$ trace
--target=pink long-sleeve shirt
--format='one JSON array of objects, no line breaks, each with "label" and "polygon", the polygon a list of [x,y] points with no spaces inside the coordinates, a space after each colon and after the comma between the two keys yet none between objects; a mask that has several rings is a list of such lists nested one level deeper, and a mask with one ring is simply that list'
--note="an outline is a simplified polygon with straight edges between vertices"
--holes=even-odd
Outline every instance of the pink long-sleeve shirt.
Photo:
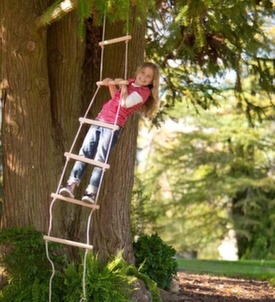
[{"label": "pink long-sleeve shirt", "polygon": [[[139,103],[127,108],[120,106],[117,122],[117,125],[124,127],[126,121],[129,116],[136,110],[143,106],[143,105],[148,99],[151,93],[149,87],[145,86],[138,86],[134,83],[135,79],[130,79],[127,87],[128,91],[128,95],[130,95],[134,92],[138,93],[142,99],[142,102]],[[103,106],[96,119],[104,122],[114,124],[116,116],[120,101],[121,90],[119,90],[114,96],[113,98],[106,102]]]}]

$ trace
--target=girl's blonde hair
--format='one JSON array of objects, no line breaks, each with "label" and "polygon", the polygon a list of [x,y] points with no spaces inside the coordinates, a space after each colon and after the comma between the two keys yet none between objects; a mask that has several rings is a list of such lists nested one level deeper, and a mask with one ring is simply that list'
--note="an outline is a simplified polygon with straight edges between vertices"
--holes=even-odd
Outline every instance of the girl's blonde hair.
[{"label": "girl's blonde hair", "polygon": [[140,112],[146,117],[151,118],[153,115],[157,110],[159,106],[159,82],[160,74],[159,69],[157,65],[151,62],[146,62],[138,68],[136,72],[136,76],[143,69],[147,67],[151,68],[153,70],[154,74],[152,83],[149,86],[151,93],[148,99],[142,107],[141,106]]}]

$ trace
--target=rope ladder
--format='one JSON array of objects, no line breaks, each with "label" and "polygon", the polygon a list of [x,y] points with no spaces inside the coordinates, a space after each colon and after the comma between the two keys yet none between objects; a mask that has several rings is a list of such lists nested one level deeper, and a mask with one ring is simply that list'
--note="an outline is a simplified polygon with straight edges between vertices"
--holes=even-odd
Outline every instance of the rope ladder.
[{"label": "rope ladder", "polygon": [[[106,15],[105,13],[103,22],[102,41],[98,43],[101,48],[100,69],[100,80],[96,82],[97,88],[83,117],[78,118],[80,124],[69,151],[64,153],[66,160],[58,184],[56,192],[51,194],[52,199],[49,208],[49,222],[48,233],[42,238],[45,240],[46,250],[46,255],[51,265],[52,271],[49,282],[49,302],[52,302],[52,285],[55,274],[55,266],[53,261],[50,256],[49,249],[49,242],[53,242],[85,249],[83,264],[82,289],[82,296],[79,302],[87,301],[86,294],[86,286],[87,256],[89,251],[93,250],[93,247],[90,243],[90,228],[92,216],[93,213],[100,208],[97,202],[103,179],[106,170],[110,168],[108,161],[109,157],[114,134],[119,128],[117,122],[120,109],[120,104],[119,104],[116,115],[114,124],[110,124],[87,118],[87,116],[96,98],[100,88],[103,83],[102,79],[104,56],[104,47],[116,43],[125,42],[125,56],[124,81],[111,81],[109,85],[118,85],[122,86],[128,84],[127,78],[128,60],[128,43],[132,37],[128,33],[128,19],[127,22],[127,32],[125,36],[114,38],[105,41]],[[60,189],[70,160],[76,160],[84,162],[90,165],[96,166],[101,168],[102,172],[99,185],[94,204],[84,202],[76,199],[63,196],[59,194]],[[51,236],[53,223],[53,209],[54,205],[57,200],[66,202],[85,207],[91,210],[87,220],[86,235],[86,242],[84,243],[74,241],[62,238]],[[102,126],[111,129],[112,131],[110,142],[108,148],[105,162],[102,162],[80,156],[73,153],[74,148],[82,129],[85,124]]]}]

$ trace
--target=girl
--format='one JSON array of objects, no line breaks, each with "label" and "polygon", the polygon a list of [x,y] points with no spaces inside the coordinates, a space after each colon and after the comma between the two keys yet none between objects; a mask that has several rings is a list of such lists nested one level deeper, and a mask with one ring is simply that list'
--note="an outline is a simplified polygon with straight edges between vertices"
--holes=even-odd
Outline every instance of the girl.
[{"label": "girl", "polygon": [[[158,107],[159,72],[158,66],[150,62],[147,62],[137,69],[135,79],[130,79],[127,86],[125,85],[118,91],[115,85],[109,85],[109,82],[113,79],[107,78],[103,80],[102,85],[109,86],[109,90],[112,98],[104,104],[96,119],[106,123],[114,124],[117,116],[117,124],[120,128],[114,132],[112,142],[111,149],[115,145],[122,131],[128,116],[138,109],[147,117],[151,117]],[[112,137],[112,130],[101,126],[92,125],[87,133],[78,155],[103,162],[105,162],[110,141]],[[66,187],[61,188],[59,193],[68,197],[74,198],[74,188],[79,185],[88,164],[78,161],[76,161],[71,171]],[[98,189],[101,180],[102,170],[100,167],[94,167],[85,195],[82,198],[83,201],[87,201],[93,203],[95,202]],[[120,108],[118,113],[117,112],[120,101]]]}]

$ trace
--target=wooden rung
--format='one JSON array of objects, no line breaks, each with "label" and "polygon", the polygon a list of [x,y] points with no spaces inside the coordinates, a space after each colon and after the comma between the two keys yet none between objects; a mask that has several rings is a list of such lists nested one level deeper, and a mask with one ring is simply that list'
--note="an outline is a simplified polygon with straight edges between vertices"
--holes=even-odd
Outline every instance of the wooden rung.
[{"label": "wooden rung", "polygon": [[116,43],[130,40],[132,38],[131,35],[128,35],[124,36],[117,38],[112,39],[99,42],[99,46],[109,45],[112,44]]},{"label": "wooden rung", "polygon": [[100,208],[99,205],[85,202],[75,199],[68,197],[66,197],[62,195],[54,193],[52,193],[51,196],[53,198],[69,202],[75,204],[87,207],[89,208],[98,209]]},{"label": "wooden rung", "polygon": [[130,83],[126,80],[115,80],[113,81],[109,81],[107,85],[102,82],[104,81],[98,81],[95,83],[99,86],[103,86],[118,85],[127,85]]},{"label": "wooden rung", "polygon": [[93,248],[93,246],[86,244],[73,241],[59,238],[45,235],[43,238],[45,241],[49,241],[63,244],[72,246],[79,247],[92,250]]},{"label": "wooden rung", "polygon": [[100,167],[104,169],[109,169],[110,167],[110,165],[102,162],[90,159],[83,156],[76,155],[71,153],[66,152],[64,153],[65,157],[69,158],[83,162],[96,166]]},{"label": "wooden rung", "polygon": [[101,121],[95,120],[84,118],[80,117],[82,118],[79,118],[79,120],[81,123],[85,123],[88,124],[101,126],[107,128],[114,130],[119,130],[119,126],[117,125],[115,125],[107,123]]}]

